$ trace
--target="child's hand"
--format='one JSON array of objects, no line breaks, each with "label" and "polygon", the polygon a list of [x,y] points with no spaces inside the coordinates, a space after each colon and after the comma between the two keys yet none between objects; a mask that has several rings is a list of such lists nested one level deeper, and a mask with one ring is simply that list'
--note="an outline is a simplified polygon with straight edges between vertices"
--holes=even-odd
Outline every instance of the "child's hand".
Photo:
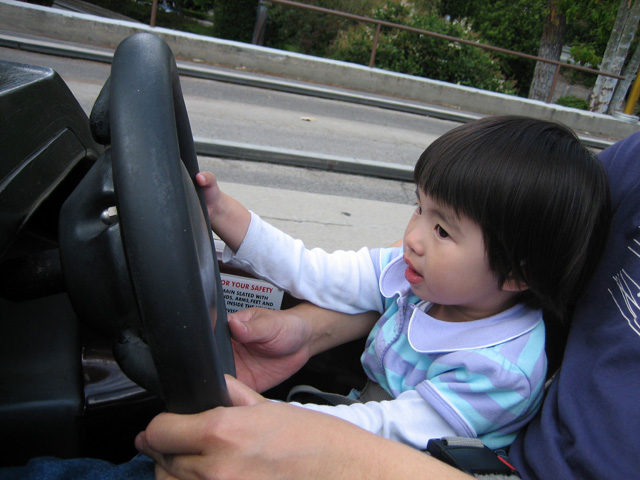
[{"label": "child's hand", "polygon": [[210,219],[214,216],[217,210],[219,210],[220,204],[223,200],[221,191],[217,183],[217,181],[213,173],[209,172],[199,172],[195,178],[197,184],[202,187]]},{"label": "child's hand", "polygon": [[239,247],[243,240],[249,226],[251,218],[250,212],[234,199],[222,192],[213,173],[209,172],[201,172],[196,175],[195,180],[198,185],[203,188],[203,191],[210,221],[212,228],[225,243],[235,252]]}]

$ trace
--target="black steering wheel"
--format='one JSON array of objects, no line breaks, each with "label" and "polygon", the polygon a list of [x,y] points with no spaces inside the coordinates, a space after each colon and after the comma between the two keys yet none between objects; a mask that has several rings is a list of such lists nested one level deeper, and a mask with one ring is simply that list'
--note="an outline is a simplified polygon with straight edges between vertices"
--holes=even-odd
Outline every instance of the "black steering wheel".
[{"label": "black steering wheel", "polygon": [[115,53],[110,77],[99,96],[91,116],[92,131],[99,142],[111,145],[82,180],[62,208],[60,218],[60,251],[67,290],[79,318],[112,338],[115,357],[123,370],[132,380],[161,397],[170,412],[193,413],[230,403],[223,373],[234,374],[233,358],[214,243],[202,192],[194,183],[198,167],[191,131],[174,58],[167,44],[153,34],[142,33],[131,36],[121,43]]}]

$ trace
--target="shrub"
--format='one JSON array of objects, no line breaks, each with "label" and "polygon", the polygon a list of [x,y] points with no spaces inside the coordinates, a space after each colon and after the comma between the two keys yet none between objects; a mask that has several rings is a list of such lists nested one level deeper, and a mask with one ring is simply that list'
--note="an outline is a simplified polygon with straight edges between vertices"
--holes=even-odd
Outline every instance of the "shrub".
[{"label": "shrub", "polygon": [[216,37],[243,42],[250,43],[252,39],[253,33],[259,1],[257,0],[216,0],[214,4],[214,20],[213,33]]},{"label": "shrub", "polygon": [[[481,38],[484,43],[510,50],[537,56],[548,0],[441,0],[439,11],[440,16],[449,15],[455,19],[465,19],[471,24],[473,29]],[[514,80],[518,95],[526,97],[532,80],[536,62],[528,59],[507,54],[493,53],[494,58],[500,63],[500,68],[506,78]]]},{"label": "shrub", "polygon": [[[150,21],[151,17],[152,0],[145,0],[144,2],[113,0],[86,0],[90,3],[124,15],[132,19],[148,25]],[[166,12],[158,8],[156,15],[156,26],[183,31],[189,31],[206,35],[212,35],[211,28],[200,26],[195,19],[181,14],[180,12]]]},{"label": "shrub", "polygon": [[572,96],[559,97],[555,102],[556,104],[568,107],[584,110],[589,110],[589,104],[588,100]]},{"label": "shrub", "polygon": [[[479,48],[398,29],[383,28],[380,35],[375,61],[376,67],[398,72],[504,93],[514,93],[513,85],[505,80],[498,64],[488,52]],[[473,41],[479,40],[463,21],[447,21],[434,14],[417,14],[406,5],[388,2],[381,8],[375,10],[373,14],[374,18]],[[331,50],[333,58],[368,65],[375,33],[375,26],[360,24],[349,29],[339,36]]]},{"label": "shrub", "polygon": [[52,0],[22,0],[25,1],[27,3],[29,3],[44,6],[49,7],[53,6],[54,1]]},{"label": "shrub", "polygon": [[[269,7],[268,16],[267,33],[265,37],[265,45],[271,47],[315,56],[326,57],[330,55],[330,47],[340,32],[354,25],[354,21],[337,16],[291,7],[274,4]],[[374,7],[384,4],[384,0],[312,0],[308,1],[302,0],[302,2],[319,6],[325,8],[363,16],[367,16]]]}]

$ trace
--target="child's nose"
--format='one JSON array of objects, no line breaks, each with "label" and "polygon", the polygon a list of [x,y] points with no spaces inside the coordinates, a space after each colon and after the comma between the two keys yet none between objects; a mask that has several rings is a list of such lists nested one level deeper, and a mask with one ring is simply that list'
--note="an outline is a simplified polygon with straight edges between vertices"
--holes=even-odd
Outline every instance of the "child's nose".
[{"label": "child's nose", "polygon": [[420,240],[422,237],[421,233],[421,229],[418,222],[410,222],[405,232],[404,241],[405,245],[409,247],[412,251],[418,255],[424,254],[421,241]]}]

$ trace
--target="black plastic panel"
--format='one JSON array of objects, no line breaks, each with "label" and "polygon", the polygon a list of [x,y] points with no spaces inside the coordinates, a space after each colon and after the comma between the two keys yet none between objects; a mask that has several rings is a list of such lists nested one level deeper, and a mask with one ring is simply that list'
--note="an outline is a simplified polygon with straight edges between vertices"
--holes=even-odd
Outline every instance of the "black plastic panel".
[{"label": "black plastic panel", "polygon": [[[88,118],[68,88],[56,72],[50,69],[0,61],[0,143],[2,150],[0,161],[0,260],[5,256],[9,247],[14,243],[31,218],[50,198],[65,181],[75,167],[84,161],[93,162],[102,149],[91,137]],[[40,223],[31,236],[55,241],[57,220]]]},{"label": "black plastic panel", "polygon": [[0,376],[0,427],[0,465],[20,464],[32,456],[51,455],[62,457],[75,456],[80,452],[81,417],[84,403],[81,373],[81,351],[79,326],[66,295],[57,295],[27,302],[10,302],[0,299],[1,324],[0,347],[2,366]]}]

